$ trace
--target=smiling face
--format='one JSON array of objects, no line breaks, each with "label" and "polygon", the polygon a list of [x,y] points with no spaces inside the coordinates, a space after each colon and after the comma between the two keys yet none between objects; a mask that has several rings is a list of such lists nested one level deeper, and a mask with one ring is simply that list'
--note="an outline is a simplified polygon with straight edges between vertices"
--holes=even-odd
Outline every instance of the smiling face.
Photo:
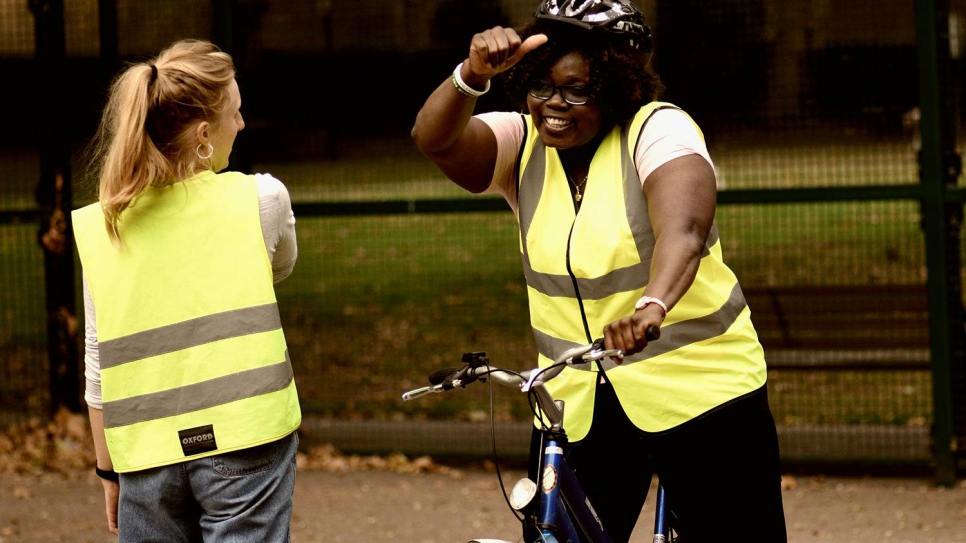
[{"label": "smiling face", "polygon": [[[603,128],[603,112],[593,97],[584,105],[572,105],[566,102],[559,92],[555,92],[548,100],[541,100],[530,95],[527,96],[527,106],[542,140],[547,146],[559,149],[573,149],[584,145],[594,140]],[[591,85],[589,60],[580,53],[573,50],[559,58],[540,79],[558,86],[569,85],[586,87]]]}]

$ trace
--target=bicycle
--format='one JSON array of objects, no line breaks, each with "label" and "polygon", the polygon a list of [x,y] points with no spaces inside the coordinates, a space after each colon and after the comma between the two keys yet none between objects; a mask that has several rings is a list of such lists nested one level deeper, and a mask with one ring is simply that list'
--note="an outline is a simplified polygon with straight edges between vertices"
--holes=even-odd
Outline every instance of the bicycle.
[{"label": "bicycle", "polygon": [[[505,500],[520,521],[535,526],[540,535],[531,543],[611,543],[611,539],[564,457],[568,443],[563,427],[564,406],[562,401],[554,399],[544,385],[559,374],[564,368],[593,364],[607,357],[620,357],[621,351],[603,349],[603,338],[593,343],[574,347],[563,353],[548,367],[525,370],[520,372],[491,366],[485,352],[471,352],[462,354],[463,367],[438,370],[430,375],[430,385],[403,393],[403,401],[409,401],[426,395],[465,387],[472,382],[485,382],[489,379],[507,387],[518,388],[529,396],[531,408],[541,425],[538,429],[542,446],[541,463],[536,471],[539,480],[535,482],[526,477],[517,481],[508,496],[496,461],[496,469]],[[668,505],[663,486],[658,482],[656,499],[653,543],[682,542],[673,527],[674,517]],[[468,543],[512,543],[497,539],[472,539]],[[648,340],[659,338],[659,330],[652,326],[648,331]]]}]

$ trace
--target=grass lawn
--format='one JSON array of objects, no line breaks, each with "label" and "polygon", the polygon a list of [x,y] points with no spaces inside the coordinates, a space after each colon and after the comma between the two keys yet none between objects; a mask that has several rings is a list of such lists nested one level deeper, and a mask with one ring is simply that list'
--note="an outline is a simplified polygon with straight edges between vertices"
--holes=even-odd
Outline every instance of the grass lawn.
[{"label": "grass lawn", "polygon": [[[516,222],[508,210],[482,213],[337,217],[298,216],[299,260],[293,275],[276,288],[305,412],[342,417],[377,418],[479,418],[489,407],[485,387],[404,403],[401,392],[424,385],[431,370],[458,365],[463,351],[486,351],[495,364],[524,369],[534,363],[534,347],[529,328],[525,287],[519,260]],[[924,251],[915,201],[720,205],[717,219],[726,259],[745,285],[921,283],[925,278]],[[287,185],[295,202],[344,202],[473,197],[451,184],[405,138],[345,149],[338,161],[255,164],[254,171],[272,173]],[[794,147],[711,148],[725,189],[915,183],[915,165],[905,142]],[[772,374],[776,418],[785,424],[820,422],[918,424],[931,420],[928,374]],[[36,247],[33,225],[0,225],[0,377],[26,372],[23,360],[43,360],[44,333],[42,257]],[[530,412],[519,396],[495,386],[495,413],[500,419],[526,419]],[[0,207],[32,201],[7,185],[0,194]],[[0,380],[0,396],[24,385],[7,377]]]}]

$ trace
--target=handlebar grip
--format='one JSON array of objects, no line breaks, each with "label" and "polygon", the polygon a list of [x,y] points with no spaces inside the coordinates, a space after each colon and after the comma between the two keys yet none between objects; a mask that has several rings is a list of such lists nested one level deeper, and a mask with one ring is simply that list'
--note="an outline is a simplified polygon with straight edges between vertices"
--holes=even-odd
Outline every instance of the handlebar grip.
[{"label": "handlebar grip", "polygon": [[458,368],[448,368],[437,370],[430,374],[429,379],[431,384],[435,387],[441,387],[442,391],[452,390],[456,386],[464,387],[468,384],[478,379],[474,368],[470,366],[465,366]]},{"label": "handlebar grip", "polygon": [[429,382],[433,385],[437,385],[442,383],[448,378],[457,373],[462,368],[457,368],[446,368],[434,371],[428,376]]}]

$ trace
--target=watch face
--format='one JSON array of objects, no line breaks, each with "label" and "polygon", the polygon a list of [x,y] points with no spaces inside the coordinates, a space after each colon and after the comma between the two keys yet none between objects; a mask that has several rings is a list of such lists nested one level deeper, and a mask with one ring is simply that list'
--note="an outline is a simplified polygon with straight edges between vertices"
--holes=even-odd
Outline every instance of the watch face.
[{"label": "watch face", "polygon": [[553,465],[546,465],[543,472],[542,481],[542,489],[544,493],[549,493],[557,486],[557,472]]}]

